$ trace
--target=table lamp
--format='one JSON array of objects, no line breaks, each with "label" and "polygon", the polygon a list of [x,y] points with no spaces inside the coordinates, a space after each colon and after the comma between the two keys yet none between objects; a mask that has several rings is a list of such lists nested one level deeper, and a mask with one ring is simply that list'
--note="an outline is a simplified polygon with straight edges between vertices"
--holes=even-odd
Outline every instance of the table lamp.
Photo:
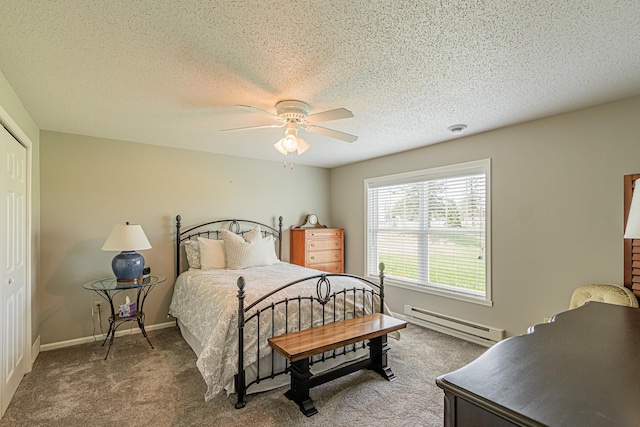
[{"label": "table lamp", "polygon": [[138,280],[142,276],[144,267],[144,260],[143,256],[134,251],[150,249],[151,246],[142,228],[139,224],[130,224],[128,221],[125,225],[119,224],[115,226],[102,247],[103,251],[123,251],[114,257],[112,263],[112,268],[118,282],[130,282]]},{"label": "table lamp", "polygon": [[634,191],[628,216],[627,221],[624,237],[626,239],[640,239],[640,191],[637,189],[640,188],[640,182],[636,181],[636,188]]}]

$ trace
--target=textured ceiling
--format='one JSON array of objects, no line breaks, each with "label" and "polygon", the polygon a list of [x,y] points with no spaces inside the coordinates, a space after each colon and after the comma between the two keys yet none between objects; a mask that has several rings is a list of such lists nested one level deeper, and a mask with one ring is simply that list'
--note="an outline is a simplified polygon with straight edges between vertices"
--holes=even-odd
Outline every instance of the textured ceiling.
[{"label": "textured ceiling", "polygon": [[400,1],[343,0],[287,1],[120,0],[106,1],[70,0],[0,0],[0,68],[40,129],[280,161],[285,158],[271,147],[282,135],[282,129],[264,129],[222,134],[221,129],[272,123],[266,115],[233,106],[243,103],[274,112],[276,101],[295,98],[309,103],[313,113],[341,107],[351,110],[356,117],[324,123],[328,127],[360,136],[357,142],[350,144],[318,135],[301,134],[313,147],[293,161],[298,164],[331,167],[453,139],[446,127],[464,122],[470,134],[640,94],[640,0],[446,0]]}]

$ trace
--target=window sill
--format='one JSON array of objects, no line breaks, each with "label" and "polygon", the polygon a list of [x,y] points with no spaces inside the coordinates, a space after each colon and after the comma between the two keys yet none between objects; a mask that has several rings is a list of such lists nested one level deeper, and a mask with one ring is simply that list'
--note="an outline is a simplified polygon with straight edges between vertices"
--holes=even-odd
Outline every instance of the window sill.
[{"label": "window sill", "polygon": [[406,289],[423,293],[425,293],[462,301],[487,306],[493,306],[493,300],[466,295],[463,293],[448,291],[430,286],[424,285],[418,285],[396,281],[388,278],[385,282],[385,287],[389,286]]}]

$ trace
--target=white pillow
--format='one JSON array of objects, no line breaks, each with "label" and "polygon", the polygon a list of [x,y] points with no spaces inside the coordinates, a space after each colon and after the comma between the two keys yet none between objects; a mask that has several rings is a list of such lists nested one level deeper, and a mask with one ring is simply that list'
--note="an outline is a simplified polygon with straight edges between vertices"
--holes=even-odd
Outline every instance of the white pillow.
[{"label": "white pillow", "polygon": [[227,269],[241,269],[272,264],[277,261],[273,241],[268,239],[262,239],[260,227],[256,226],[255,228],[241,236],[227,230],[222,229],[222,237],[224,241],[227,261]]},{"label": "white pillow", "polygon": [[224,269],[226,266],[226,260],[224,244],[223,240],[216,240],[199,237],[198,238],[200,249],[200,259],[201,269],[205,270],[220,269]]},{"label": "white pillow", "polygon": [[201,268],[200,259],[200,247],[199,242],[190,240],[189,240],[184,243],[184,247],[187,259],[188,264],[190,268],[199,269]]},{"label": "white pillow", "polygon": [[263,247],[263,257],[264,265],[269,265],[277,263],[279,260],[276,253],[275,246],[275,239],[273,235],[270,235],[262,239]]}]

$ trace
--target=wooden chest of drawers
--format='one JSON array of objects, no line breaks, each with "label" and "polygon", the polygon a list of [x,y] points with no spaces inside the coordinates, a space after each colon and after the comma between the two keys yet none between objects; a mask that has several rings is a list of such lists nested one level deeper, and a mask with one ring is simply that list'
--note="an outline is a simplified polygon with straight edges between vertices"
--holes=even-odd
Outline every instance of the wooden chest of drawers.
[{"label": "wooden chest of drawers", "polygon": [[331,273],[344,273],[344,229],[340,228],[292,228],[290,235],[290,263]]}]

